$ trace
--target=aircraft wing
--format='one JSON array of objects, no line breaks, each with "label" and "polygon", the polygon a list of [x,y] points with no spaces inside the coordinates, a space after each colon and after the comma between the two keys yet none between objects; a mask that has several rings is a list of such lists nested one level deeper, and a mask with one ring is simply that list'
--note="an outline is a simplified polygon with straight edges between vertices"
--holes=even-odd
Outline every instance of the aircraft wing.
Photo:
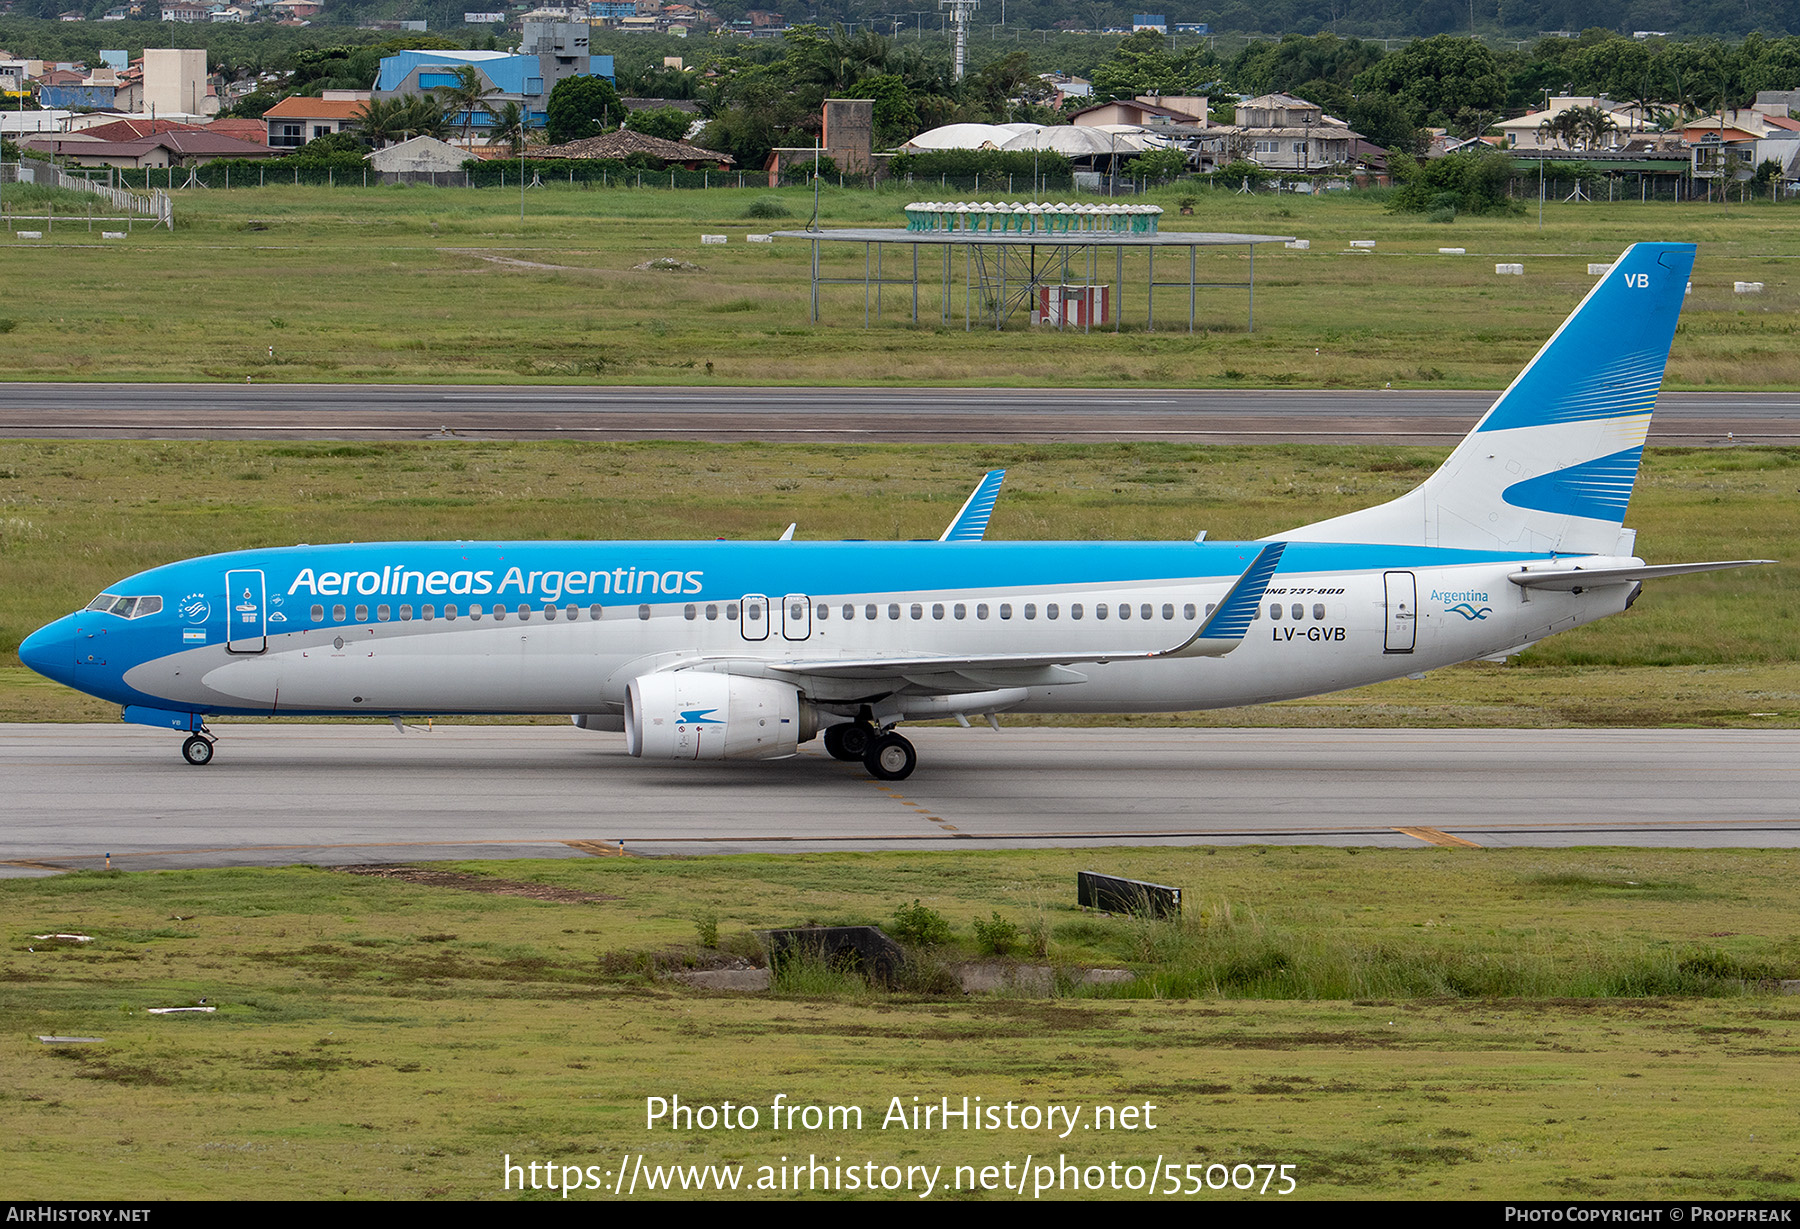
[{"label": "aircraft wing", "polygon": [[805,657],[694,656],[666,663],[662,670],[697,669],[766,677],[777,676],[814,681],[835,692],[860,685],[872,690],[907,688],[912,691],[946,694],[998,687],[1062,685],[1083,682],[1087,676],[1069,666],[1171,657],[1221,656],[1240,645],[1287,543],[1279,542],[1265,546],[1224,598],[1190,637],[1172,648],[1112,652],[1090,648],[1023,654],[968,654],[878,655],[859,658]]},{"label": "aircraft wing", "polygon": [[1776,562],[1771,560],[1739,560],[1667,565],[1646,565],[1598,568],[1568,567],[1547,567],[1540,570],[1529,568],[1510,574],[1508,580],[1524,589],[1543,589],[1569,592],[1578,590],[1666,577],[1732,569]]},{"label": "aircraft wing", "polygon": [[983,538],[994,509],[1006,470],[990,470],[978,484],[958,513],[940,537],[939,541],[978,541]]}]

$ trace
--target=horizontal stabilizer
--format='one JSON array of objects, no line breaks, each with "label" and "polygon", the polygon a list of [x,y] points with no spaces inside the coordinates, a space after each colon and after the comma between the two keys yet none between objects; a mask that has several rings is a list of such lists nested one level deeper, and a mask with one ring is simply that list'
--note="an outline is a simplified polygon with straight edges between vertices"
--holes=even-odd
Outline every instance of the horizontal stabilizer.
[{"label": "horizontal stabilizer", "polygon": [[1527,568],[1509,575],[1508,580],[1523,588],[1570,592],[1580,589],[1600,587],[1666,577],[1725,570],[1772,563],[1774,560],[1740,560],[1652,566],[1648,565],[1594,568],[1547,565],[1537,568]]}]

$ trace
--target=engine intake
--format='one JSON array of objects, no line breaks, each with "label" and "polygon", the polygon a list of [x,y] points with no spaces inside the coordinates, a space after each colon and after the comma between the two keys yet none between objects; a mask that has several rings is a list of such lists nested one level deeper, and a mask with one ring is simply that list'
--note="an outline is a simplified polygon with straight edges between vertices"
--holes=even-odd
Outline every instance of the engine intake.
[{"label": "engine intake", "polygon": [[642,758],[684,760],[753,759],[785,757],[795,753],[799,743],[810,740],[817,733],[817,710],[791,685],[772,680],[705,672],[677,671],[640,676],[627,684],[624,721],[629,754]]}]

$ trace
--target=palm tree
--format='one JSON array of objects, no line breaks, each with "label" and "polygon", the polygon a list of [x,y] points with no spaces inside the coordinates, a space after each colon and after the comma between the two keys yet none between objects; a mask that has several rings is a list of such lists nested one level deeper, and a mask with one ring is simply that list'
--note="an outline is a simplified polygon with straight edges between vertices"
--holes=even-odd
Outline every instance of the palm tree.
[{"label": "palm tree", "polygon": [[428,95],[417,95],[404,100],[404,105],[396,121],[402,133],[408,135],[423,135],[442,140],[448,136],[450,123],[450,114],[442,102]]},{"label": "palm tree", "polygon": [[516,101],[508,101],[491,110],[494,121],[489,141],[490,145],[505,143],[511,155],[519,156],[527,142],[528,124],[528,115],[520,103]]},{"label": "palm tree", "polygon": [[397,140],[407,128],[403,123],[409,100],[397,98],[372,99],[365,102],[352,121],[353,128],[364,140],[378,149]]},{"label": "palm tree", "polygon": [[480,111],[492,116],[495,112],[486,100],[500,92],[497,88],[484,84],[481,75],[472,65],[461,65],[454,69],[455,84],[435,87],[434,91],[450,115],[461,117],[464,145],[468,144],[476,113]]}]

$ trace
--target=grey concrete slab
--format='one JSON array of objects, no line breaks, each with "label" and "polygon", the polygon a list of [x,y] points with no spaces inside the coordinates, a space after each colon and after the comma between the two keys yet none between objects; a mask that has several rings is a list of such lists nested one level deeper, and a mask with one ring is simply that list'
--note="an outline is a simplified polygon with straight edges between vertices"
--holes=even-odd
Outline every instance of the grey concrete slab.
[{"label": "grey concrete slab", "polygon": [[858,766],[831,761],[813,743],[791,760],[681,765],[631,760],[620,737],[556,727],[446,727],[400,735],[387,725],[225,724],[214,764],[198,770],[181,761],[175,736],[128,725],[0,725],[0,876],[102,866],[137,868],[611,855],[618,846],[633,854],[912,848],[1071,847],[1126,844],[1238,844],[1792,847],[1800,843],[1800,731],[1652,730],[1378,730],[931,728],[912,731],[921,767],[907,782],[878,783]]}]

